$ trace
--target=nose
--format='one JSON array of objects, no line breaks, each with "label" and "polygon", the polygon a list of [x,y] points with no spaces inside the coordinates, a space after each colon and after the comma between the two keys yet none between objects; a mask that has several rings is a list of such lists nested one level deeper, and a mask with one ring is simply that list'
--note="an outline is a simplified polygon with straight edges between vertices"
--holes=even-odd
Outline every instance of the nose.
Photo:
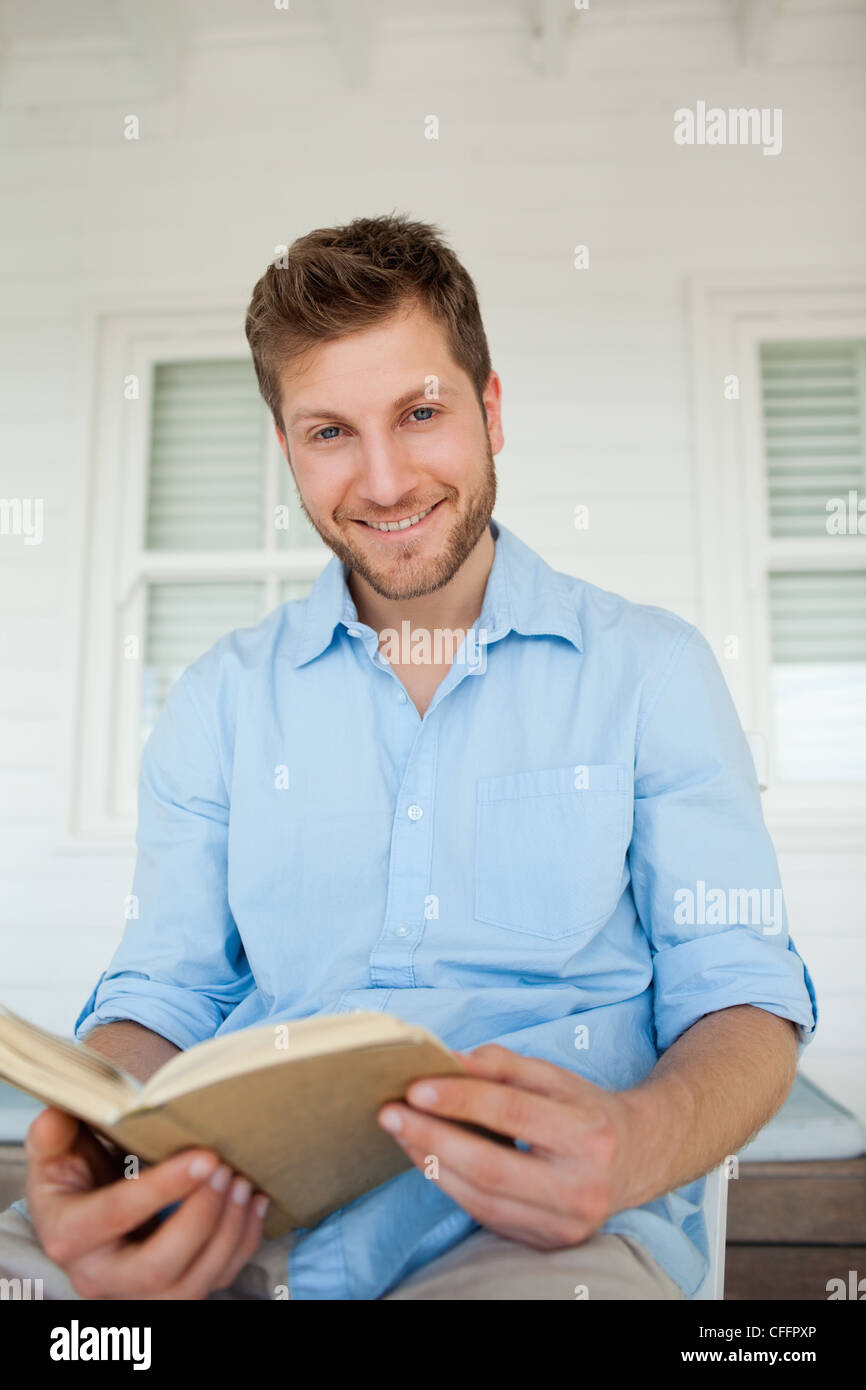
[{"label": "nose", "polygon": [[403,498],[411,495],[417,488],[422,476],[421,471],[403,442],[387,432],[366,436],[360,445],[359,472],[356,484],[356,492],[359,499],[383,509],[392,507]]}]

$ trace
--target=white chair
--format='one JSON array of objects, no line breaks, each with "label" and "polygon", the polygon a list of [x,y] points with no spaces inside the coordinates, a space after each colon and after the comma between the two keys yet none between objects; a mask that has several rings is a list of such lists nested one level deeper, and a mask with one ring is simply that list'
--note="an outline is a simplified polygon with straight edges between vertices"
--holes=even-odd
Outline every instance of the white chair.
[{"label": "white chair", "polygon": [[767,741],[762,733],[755,731],[746,731],[745,735],[753,760],[760,790],[762,793],[768,790],[769,770],[769,758]]},{"label": "white chair", "polygon": [[725,1255],[728,1178],[726,1161],[716,1168],[707,1174],[703,1206],[708,1248],[709,1264],[706,1276],[692,1297],[693,1300],[724,1300]]},{"label": "white chair", "polygon": [[[726,1161],[707,1174],[703,1207],[707,1238],[709,1262],[707,1274],[701,1284],[692,1296],[692,1300],[724,1300],[724,1290],[728,1174]],[[751,752],[761,793],[767,790],[768,776],[768,757],[766,740],[760,732],[746,732],[745,736]]]}]

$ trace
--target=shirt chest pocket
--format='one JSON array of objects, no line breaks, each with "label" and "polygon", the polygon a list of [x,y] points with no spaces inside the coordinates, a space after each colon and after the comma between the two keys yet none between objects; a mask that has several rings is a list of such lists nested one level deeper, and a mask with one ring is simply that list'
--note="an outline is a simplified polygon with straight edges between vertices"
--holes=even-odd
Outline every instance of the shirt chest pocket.
[{"label": "shirt chest pocket", "polygon": [[614,765],[571,766],[478,779],[476,813],[475,918],[501,927],[547,939],[566,937],[596,926],[611,914],[620,897],[631,815],[631,783],[625,767]]}]

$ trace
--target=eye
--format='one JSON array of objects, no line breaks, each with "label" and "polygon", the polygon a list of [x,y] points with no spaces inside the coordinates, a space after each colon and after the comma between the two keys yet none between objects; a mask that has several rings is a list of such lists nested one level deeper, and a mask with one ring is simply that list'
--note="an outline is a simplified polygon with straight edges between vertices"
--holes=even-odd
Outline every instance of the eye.
[{"label": "eye", "polygon": [[323,442],[328,442],[336,438],[340,431],[340,427],[331,425],[323,428],[312,436],[314,440],[320,440]]},{"label": "eye", "polygon": [[409,419],[418,416],[419,412],[422,414],[426,414],[426,418],[421,420],[416,420],[417,423],[425,423],[430,419],[434,418],[438,411],[428,406],[414,408],[410,413]]}]

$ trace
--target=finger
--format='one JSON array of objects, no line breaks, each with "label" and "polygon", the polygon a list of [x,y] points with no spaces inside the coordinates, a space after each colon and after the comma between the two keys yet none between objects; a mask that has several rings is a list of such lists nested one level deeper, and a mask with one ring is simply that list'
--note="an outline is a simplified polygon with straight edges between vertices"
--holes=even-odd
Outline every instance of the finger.
[{"label": "finger", "polygon": [[48,1107],[37,1115],[29,1127],[25,1142],[25,1147],[29,1165],[38,1167],[64,1156],[73,1148],[81,1128],[79,1121],[67,1113],[55,1107]]},{"label": "finger", "polygon": [[486,1044],[468,1053],[456,1054],[472,1074],[507,1084],[512,1084],[555,1098],[563,1098],[592,1093],[599,1089],[585,1078],[560,1066],[540,1059],[525,1057],[497,1044]]},{"label": "finger", "polygon": [[84,1167],[78,1165],[74,1168],[63,1158],[52,1160],[43,1167],[44,1181],[59,1187],[72,1187],[78,1190],[88,1190],[114,1181],[124,1174],[124,1160],[129,1157],[82,1121],[71,1152],[84,1162]]},{"label": "finger", "polygon": [[146,1241],[122,1249],[114,1259],[117,1291],[135,1296],[136,1291],[146,1294],[158,1295],[180,1281],[214,1240],[224,1221],[232,1179],[235,1175],[229,1165],[222,1164],[215,1170],[209,1181],[201,1183],[159,1227]]},{"label": "finger", "polygon": [[38,1115],[29,1128],[26,1139],[27,1163],[27,1198],[36,1213],[40,1210],[46,1193],[72,1190],[79,1193],[114,1179],[117,1175],[110,1158],[86,1125],[59,1109],[50,1107]]},{"label": "finger", "polygon": [[559,1168],[553,1161],[490,1141],[453,1124],[414,1112],[408,1107],[391,1103],[384,1109],[401,1111],[401,1129],[392,1135],[416,1165],[426,1172],[431,1158],[436,1158],[440,1172],[446,1168],[478,1190],[507,1197],[520,1193],[523,1200],[546,1211],[567,1210],[574,1197],[575,1176],[573,1159],[566,1168]]},{"label": "finger", "polygon": [[135,1180],[122,1179],[87,1193],[57,1192],[44,1185],[39,1197],[37,1225],[46,1253],[61,1265],[129,1234],[166,1207],[187,1197],[212,1175],[219,1162],[217,1155],[207,1150],[195,1149],[185,1151],[141,1172]]},{"label": "finger", "polygon": [[228,1197],[220,1226],[203,1253],[172,1292],[171,1298],[202,1299],[215,1290],[228,1288],[251,1257],[261,1241],[267,1199],[255,1191],[247,1179],[238,1177]]},{"label": "finger", "polygon": [[448,1118],[482,1126],[515,1139],[521,1139],[552,1153],[573,1153],[587,1131],[600,1128],[606,1117],[600,1109],[581,1108],[571,1099],[567,1104],[518,1087],[479,1079],[470,1079],[451,1076],[425,1079],[410,1085],[406,1097],[411,1105]]},{"label": "finger", "polygon": [[255,1192],[248,1206],[247,1223],[233,1257],[230,1261],[220,1282],[212,1284],[212,1288],[224,1289],[230,1287],[244,1266],[249,1262],[262,1240],[263,1236],[265,1218],[270,1205],[270,1200],[265,1193]]},{"label": "finger", "polygon": [[506,1238],[540,1249],[552,1249],[579,1244],[591,1234],[593,1229],[588,1223],[575,1218],[547,1211],[529,1203],[493,1194],[477,1187],[449,1169],[441,1167],[437,1183],[459,1206],[483,1226]]}]

